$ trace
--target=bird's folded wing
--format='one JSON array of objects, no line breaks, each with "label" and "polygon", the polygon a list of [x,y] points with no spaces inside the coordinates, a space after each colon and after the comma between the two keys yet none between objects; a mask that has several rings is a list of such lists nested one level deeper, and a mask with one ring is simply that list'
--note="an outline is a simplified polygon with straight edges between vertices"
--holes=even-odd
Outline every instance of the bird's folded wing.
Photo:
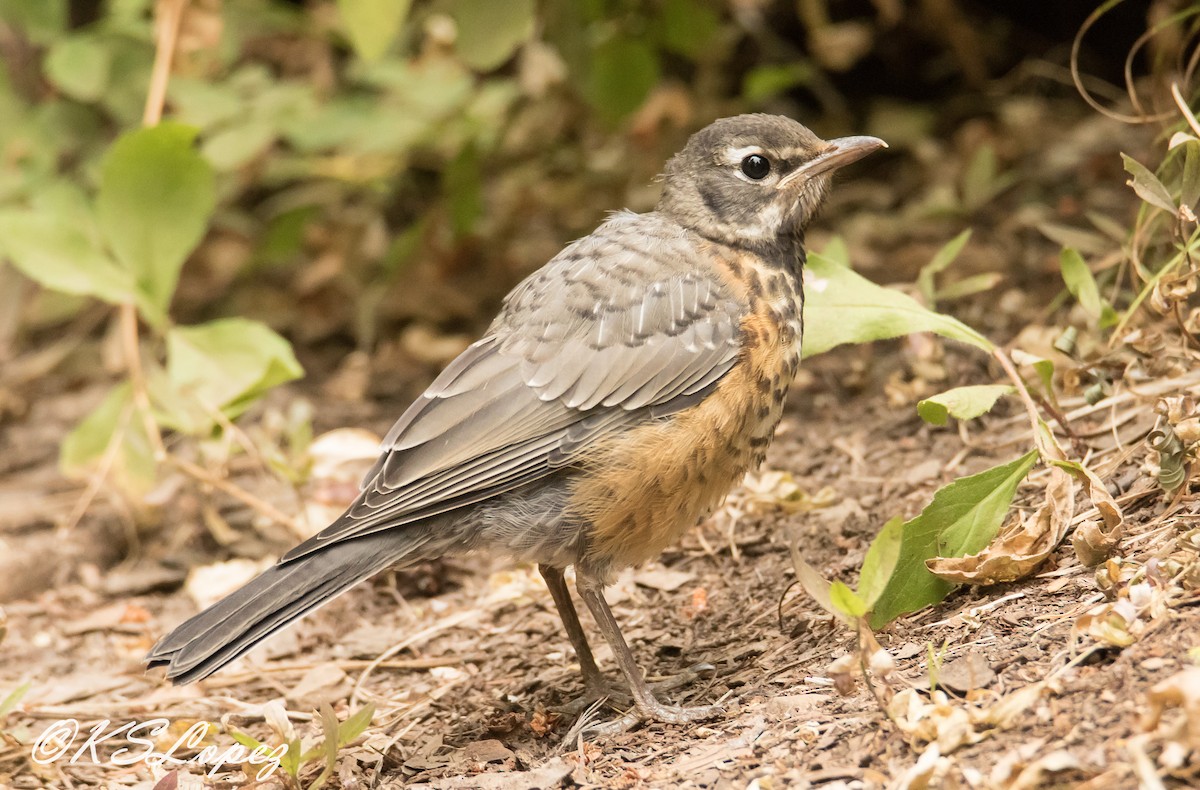
[{"label": "bird's folded wing", "polygon": [[[576,460],[583,449],[615,428],[668,414],[699,401],[737,361],[742,307],[726,286],[694,261],[699,252],[696,239],[640,225],[652,221],[653,215],[620,215],[590,236],[574,244],[514,290],[487,335],[454,360],[389,431],[379,460],[364,480],[360,496],[339,520],[283,557],[286,562],[330,543],[403,525],[480,501],[538,479]],[[653,246],[639,243],[647,233],[656,237]]]}]

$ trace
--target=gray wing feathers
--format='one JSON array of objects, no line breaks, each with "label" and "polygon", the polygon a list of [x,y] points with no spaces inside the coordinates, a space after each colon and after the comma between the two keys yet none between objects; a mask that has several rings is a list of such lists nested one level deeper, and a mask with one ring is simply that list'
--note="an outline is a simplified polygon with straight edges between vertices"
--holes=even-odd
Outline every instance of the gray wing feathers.
[{"label": "gray wing feathers", "polygon": [[739,325],[744,308],[718,280],[701,273],[699,241],[653,214],[615,216],[594,234],[574,244],[512,291],[486,336],[453,361],[393,427],[385,439],[383,455],[365,479],[360,496],[340,520],[284,557],[284,561],[307,554],[332,540],[376,532],[476,502],[527,483],[575,461],[580,451],[618,425],[648,419],[688,406],[731,369],[739,353]]}]

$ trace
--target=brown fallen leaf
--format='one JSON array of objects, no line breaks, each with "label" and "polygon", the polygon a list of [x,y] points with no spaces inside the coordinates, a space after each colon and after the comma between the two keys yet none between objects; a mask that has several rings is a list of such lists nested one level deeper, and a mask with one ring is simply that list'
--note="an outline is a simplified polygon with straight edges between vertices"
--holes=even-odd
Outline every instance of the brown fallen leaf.
[{"label": "brown fallen leaf", "polygon": [[1052,466],[1045,492],[1045,501],[1031,519],[1021,519],[1018,515],[1005,525],[989,545],[980,553],[957,558],[933,558],[926,561],[927,569],[941,578],[954,583],[984,585],[1012,582],[1032,573],[1062,541],[1074,514],[1074,489],[1072,478],[1060,468]]},{"label": "brown fallen leaf", "polygon": [[1079,560],[1088,567],[1099,565],[1114,553],[1124,533],[1124,518],[1121,509],[1097,475],[1083,465],[1071,464],[1060,467],[1084,484],[1089,498],[1101,515],[1101,520],[1091,519],[1078,526],[1072,536],[1072,545]]},{"label": "brown fallen leaf", "polygon": [[1044,502],[1032,518],[1022,521],[1018,516],[1001,528],[995,539],[980,553],[958,558],[935,558],[925,561],[929,571],[947,581],[960,584],[988,585],[1016,581],[1029,575],[1042,564],[1064,539],[1075,514],[1075,482],[1077,478],[1087,484],[1087,491],[1103,520],[1103,524],[1089,522],[1078,530],[1073,544],[1080,559],[1090,565],[1095,565],[1107,558],[1117,546],[1123,533],[1124,519],[1119,507],[1097,475],[1079,463],[1067,460],[1065,453],[1045,423],[1039,423],[1035,444],[1042,458],[1050,467]]},{"label": "brown fallen leaf", "polygon": [[1142,729],[1148,732],[1154,730],[1158,725],[1165,710],[1169,707],[1182,708],[1186,715],[1185,727],[1189,746],[1193,749],[1200,749],[1200,667],[1189,667],[1152,687],[1147,696],[1149,708],[1142,723]]}]

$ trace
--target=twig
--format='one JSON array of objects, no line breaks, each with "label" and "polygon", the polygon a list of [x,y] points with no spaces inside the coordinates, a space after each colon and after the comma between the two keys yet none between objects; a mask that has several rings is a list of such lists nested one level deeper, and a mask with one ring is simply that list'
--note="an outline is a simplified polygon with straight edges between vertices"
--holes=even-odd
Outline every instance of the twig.
[{"label": "twig", "polygon": [[149,127],[157,125],[161,119],[170,73],[171,65],[175,51],[184,10],[189,0],[161,0],[157,7],[159,14],[156,20],[156,51],[143,116],[143,125]]},{"label": "twig", "polygon": [[186,460],[167,453],[163,460],[197,480],[222,491],[263,515],[285,526],[296,534],[303,534],[302,529],[298,522],[269,503],[226,480],[219,478],[201,467]]},{"label": "twig", "polygon": [[1036,405],[1024,382],[1006,353],[1001,348],[995,347],[992,353],[1014,384],[1024,405],[1031,422],[1031,427],[1036,438],[1039,432],[1040,416]]},{"label": "twig", "polygon": [[[143,126],[150,127],[157,125],[161,120],[170,72],[184,10],[187,0],[165,0],[158,5],[155,58],[143,114]],[[139,338],[137,310],[135,303],[125,302],[119,307],[120,336],[131,385],[133,399],[157,460],[161,462],[167,455],[159,428],[153,414],[141,360]]]},{"label": "twig", "polygon": [[1190,127],[1197,136],[1200,137],[1200,123],[1189,107],[1187,102],[1182,95],[1176,82],[1172,82],[1171,87],[1171,94],[1185,119]]}]

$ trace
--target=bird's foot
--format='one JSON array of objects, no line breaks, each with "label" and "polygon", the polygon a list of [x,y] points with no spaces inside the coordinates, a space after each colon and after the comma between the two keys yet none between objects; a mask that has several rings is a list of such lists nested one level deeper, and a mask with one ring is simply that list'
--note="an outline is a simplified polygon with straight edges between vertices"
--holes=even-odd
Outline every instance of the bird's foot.
[{"label": "bird's foot", "polygon": [[[585,678],[585,694],[564,706],[560,709],[566,716],[576,716],[596,702],[612,702],[614,707],[627,708],[634,706],[636,700],[626,684],[611,680],[602,674],[598,673]],[[716,669],[711,663],[697,663],[674,675],[667,676],[654,683],[647,684],[647,688],[653,696],[664,694],[689,685],[700,679],[709,679],[715,675]],[[657,718],[648,714],[646,718]],[[661,706],[665,708],[670,708],[675,706]]]},{"label": "bird's foot", "polygon": [[[680,724],[690,723],[720,716],[725,710],[719,705],[683,706],[664,704],[656,696],[688,685],[699,679],[712,677],[716,670],[711,664],[701,663],[688,668],[682,672],[647,686],[644,700],[638,701],[625,686],[610,682],[601,675],[588,679],[586,695],[563,707],[563,714],[580,717],[564,738],[564,743],[571,744],[581,733],[591,737],[616,735],[630,730],[647,721]],[[606,704],[627,709],[626,713],[617,719],[606,722],[595,721]]]}]

